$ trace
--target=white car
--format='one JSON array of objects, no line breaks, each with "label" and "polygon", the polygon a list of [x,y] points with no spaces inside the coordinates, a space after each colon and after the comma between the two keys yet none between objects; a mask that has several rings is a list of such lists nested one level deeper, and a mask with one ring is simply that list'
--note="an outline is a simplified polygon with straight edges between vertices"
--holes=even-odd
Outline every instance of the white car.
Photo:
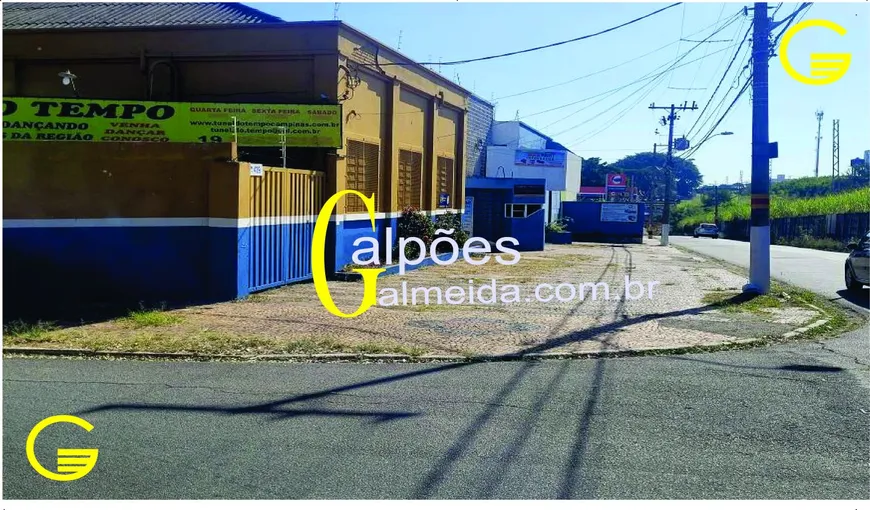
[{"label": "white car", "polygon": [[714,224],[706,223],[702,223],[695,229],[693,238],[705,237],[718,238],[719,236],[719,228]]}]

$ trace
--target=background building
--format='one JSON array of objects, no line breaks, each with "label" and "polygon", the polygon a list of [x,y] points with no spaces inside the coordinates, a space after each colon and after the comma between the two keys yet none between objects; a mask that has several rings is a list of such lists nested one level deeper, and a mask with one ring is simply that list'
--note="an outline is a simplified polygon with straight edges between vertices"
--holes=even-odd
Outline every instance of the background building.
[{"label": "background building", "polygon": [[493,178],[511,178],[544,179],[546,192],[544,209],[547,223],[559,217],[561,201],[575,201],[580,185],[581,158],[543,134],[520,121],[501,121],[493,124],[491,145],[487,149],[486,176]]}]

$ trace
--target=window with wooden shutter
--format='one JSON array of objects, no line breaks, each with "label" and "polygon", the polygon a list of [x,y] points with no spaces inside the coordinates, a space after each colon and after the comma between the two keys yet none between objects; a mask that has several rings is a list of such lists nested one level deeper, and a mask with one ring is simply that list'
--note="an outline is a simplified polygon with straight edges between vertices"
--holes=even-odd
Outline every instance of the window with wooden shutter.
[{"label": "window with wooden shutter", "polygon": [[400,208],[404,208],[410,206],[420,209],[422,205],[422,153],[405,150],[399,150],[399,166],[398,199]]},{"label": "window with wooden shutter", "polygon": [[440,193],[447,193],[449,196],[451,204],[454,199],[454,160],[450,158],[438,156],[437,160],[437,169],[438,173],[437,178],[437,182],[439,197],[435,197],[440,200]]},{"label": "window with wooden shutter", "polygon": [[[346,189],[356,190],[368,197],[378,192],[379,172],[379,146],[375,144],[362,142],[348,139],[346,163]],[[346,196],[348,213],[367,212],[362,200],[355,196]]]}]

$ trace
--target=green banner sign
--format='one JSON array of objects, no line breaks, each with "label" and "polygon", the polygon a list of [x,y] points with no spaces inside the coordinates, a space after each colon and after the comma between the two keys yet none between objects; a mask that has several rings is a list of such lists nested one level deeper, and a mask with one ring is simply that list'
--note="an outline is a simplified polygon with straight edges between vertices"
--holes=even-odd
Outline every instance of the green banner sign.
[{"label": "green banner sign", "polygon": [[342,144],[341,105],[304,105],[193,103],[95,100],[63,98],[29,98],[3,97],[3,141],[43,141],[224,143],[237,141],[240,146],[281,146],[284,139],[287,147],[341,148]]}]

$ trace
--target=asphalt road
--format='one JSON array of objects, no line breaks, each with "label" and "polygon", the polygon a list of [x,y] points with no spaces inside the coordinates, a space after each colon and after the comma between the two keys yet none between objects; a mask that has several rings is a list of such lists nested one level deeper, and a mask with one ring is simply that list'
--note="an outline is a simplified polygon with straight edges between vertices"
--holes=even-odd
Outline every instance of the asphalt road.
[{"label": "asphalt road", "polygon": [[[845,287],[844,276],[844,266],[847,254],[785,246],[771,245],[771,277],[818,293],[837,303],[863,311],[870,309],[870,299],[866,290],[858,293],[848,292]],[[670,236],[670,243],[685,247],[707,256],[714,257],[739,266],[749,268],[749,242],[722,239],[696,238],[685,236]]]},{"label": "asphalt road", "polygon": [[[3,445],[3,499],[139,499],[499,498],[860,499],[870,498],[870,381],[867,360],[842,351],[835,343],[807,343],[717,354],[596,360],[460,364],[319,364],[135,362],[8,358],[4,360]],[[41,478],[27,463],[24,439],[36,422],[56,414],[74,414],[94,424],[91,434],[66,423],[50,426],[38,437],[36,454],[52,470],[56,448],[100,448],[96,468],[83,479],[62,483]],[[854,345],[865,330],[836,341]]]}]

